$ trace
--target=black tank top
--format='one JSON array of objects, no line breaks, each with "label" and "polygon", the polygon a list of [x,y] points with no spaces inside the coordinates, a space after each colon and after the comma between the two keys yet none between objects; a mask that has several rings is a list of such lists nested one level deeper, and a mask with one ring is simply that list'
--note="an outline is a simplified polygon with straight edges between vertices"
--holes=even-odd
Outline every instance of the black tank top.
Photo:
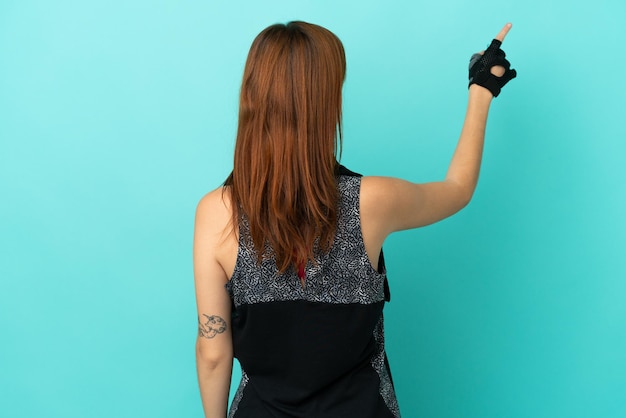
[{"label": "black tank top", "polygon": [[340,418],[399,418],[400,414],[384,346],[383,307],[389,296],[384,260],[381,252],[378,271],[369,263],[362,237],[359,209],[360,176],[340,166],[338,181],[340,204],[336,236],[329,252],[316,254],[316,264],[309,262],[305,267],[306,276],[304,287],[294,268],[279,275],[274,257],[264,257],[260,265],[250,238],[248,224],[244,216],[239,225],[239,247],[233,276],[226,286],[232,301],[232,332],[234,355],[239,361],[242,369],[242,379],[230,408],[229,417],[238,418],[317,417]]}]

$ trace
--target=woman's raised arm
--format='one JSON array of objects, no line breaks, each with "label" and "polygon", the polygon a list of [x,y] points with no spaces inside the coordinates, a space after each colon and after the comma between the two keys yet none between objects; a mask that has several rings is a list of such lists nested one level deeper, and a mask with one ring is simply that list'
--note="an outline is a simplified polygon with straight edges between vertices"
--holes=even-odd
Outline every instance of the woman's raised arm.
[{"label": "woman's raised arm", "polygon": [[396,178],[384,177],[364,177],[362,181],[361,198],[361,215],[364,234],[372,237],[374,244],[371,250],[375,251],[378,243],[382,244],[387,235],[393,232],[428,225],[448,217],[457,212],[469,203],[477,184],[481,162],[488,113],[492,99],[499,94],[501,87],[516,75],[515,70],[511,70],[504,53],[499,47],[510,29],[512,24],[506,24],[487,50],[473,56],[470,69],[469,99],[465,118],[458,143],[444,181],[418,184]]}]

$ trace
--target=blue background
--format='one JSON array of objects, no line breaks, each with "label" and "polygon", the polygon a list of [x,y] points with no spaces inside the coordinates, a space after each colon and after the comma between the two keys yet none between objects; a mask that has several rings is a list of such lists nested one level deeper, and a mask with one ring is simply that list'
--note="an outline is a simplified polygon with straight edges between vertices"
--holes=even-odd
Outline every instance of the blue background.
[{"label": "blue background", "polygon": [[222,182],[231,169],[240,82],[247,51],[257,33],[270,24],[298,19],[324,25],[344,41],[348,66],[344,95],[345,140],[342,163],[356,171],[423,182],[443,179],[460,130],[466,103],[467,63],[471,54],[484,48],[506,21],[515,24],[503,46],[519,74],[492,104],[480,183],[471,205],[457,215],[433,226],[395,234],[384,244],[393,300],[386,308],[387,348],[403,417],[596,417],[626,417],[626,293],[625,98],[624,56],[626,5],[621,0],[572,3],[564,0],[492,1],[220,1],[2,0],[0,8],[0,412],[3,417],[200,417],[202,413],[195,372],[194,348],[196,319],[191,252],[195,206],[201,197]]}]

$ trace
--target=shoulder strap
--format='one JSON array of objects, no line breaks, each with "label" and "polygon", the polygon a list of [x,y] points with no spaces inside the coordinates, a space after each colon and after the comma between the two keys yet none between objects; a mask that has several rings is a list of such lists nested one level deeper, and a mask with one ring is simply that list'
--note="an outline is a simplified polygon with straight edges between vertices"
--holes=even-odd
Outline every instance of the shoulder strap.
[{"label": "shoulder strap", "polygon": [[[348,169],[344,166],[338,163],[337,162],[336,171],[338,175],[341,175],[361,177],[363,175],[352,171]],[[378,271],[381,272],[381,271],[386,272],[386,269],[384,259],[383,249],[381,247],[381,251],[379,257],[378,267]],[[384,287],[384,291],[385,301],[388,302],[390,301],[390,291],[387,277],[385,274]]]}]

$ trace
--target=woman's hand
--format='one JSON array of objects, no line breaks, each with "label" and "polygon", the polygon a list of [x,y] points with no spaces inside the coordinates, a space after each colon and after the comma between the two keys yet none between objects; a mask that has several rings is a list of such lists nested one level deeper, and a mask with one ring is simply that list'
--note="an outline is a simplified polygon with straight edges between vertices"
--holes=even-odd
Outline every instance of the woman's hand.
[{"label": "woman's hand", "polygon": [[[501,42],[499,43],[503,43],[504,39],[510,30],[512,26],[512,24],[511,23],[507,23],[495,38],[497,40]],[[491,68],[491,73],[498,77],[502,77],[503,76],[505,72],[505,68],[502,66],[498,65]],[[484,54],[484,51],[482,51],[481,56],[483,52]]]},{"label": "woman's hand", "polygon": [[493,40],[487,50],[472,55],[469,66],[469,87],[475,84],[482,86],[491,92],[494,97],[498,96],[502,87],[512,79],[516,77],[516,71],[510,68],[510,62],[506,60],[504,51],[500,47],[506,36],[512,27],[512,23],[507,23]]}]

